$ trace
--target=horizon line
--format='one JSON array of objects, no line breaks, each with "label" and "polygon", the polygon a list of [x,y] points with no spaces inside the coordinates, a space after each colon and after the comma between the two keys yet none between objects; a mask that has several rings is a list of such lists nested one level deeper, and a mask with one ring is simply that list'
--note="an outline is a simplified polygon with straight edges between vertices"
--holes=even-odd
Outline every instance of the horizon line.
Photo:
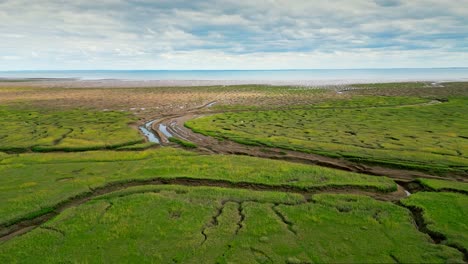
[{"label": "horizon line", "polygon": [[20,70],[0,70],[0,72],[53,72],[84,71],[82,72],[91,71],[148,71],[296,71],[319,70],[389,70],[422,69],[468,69],[468,66],[464,66],[460,67],[454,66],[456,67],[391,67],[387,68],[383,67],[369,68],[296,68],[274,69],[65,69],[61,70],[57,69],[52,69],[40,70],[36,69]]}]

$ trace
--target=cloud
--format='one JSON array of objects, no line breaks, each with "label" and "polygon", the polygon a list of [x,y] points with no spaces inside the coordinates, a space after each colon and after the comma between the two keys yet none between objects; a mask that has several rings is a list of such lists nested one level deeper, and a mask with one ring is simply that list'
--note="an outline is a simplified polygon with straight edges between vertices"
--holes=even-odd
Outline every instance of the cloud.
[{"label": "cloud", "polygon": [[7,60],[5,61],[14,60],[19,60],[22,58],[19,56],[3,56],[1,57],[0,58],[3,60]]},{"label": "cloud", "polygon": [[[172,0],[78,0],[65,3],[60,0],[2,0],[0,4],[0,70],[23,69],[46,69],[101,68],[110,69],[133,68],[157,69],[244,68],[314,68],[319,67],[344,68],[416,66],[417,67],[466,66],[468,30],[468,0],[449,0],[445,1],[427,0],[400,1],[394,0],[339,0],[335,1],[267,0],[246,1],[242,0],[214,0],[198,1]],[[6,58],[18,58],[1,64]],[[451,65],[447,59],[452,58]]]},{"label": "cloud", "polygon": [[391,7],[398,6],[402,3],[398,0],[375,0],[376,4],[378,4],[380,6],[387,7]]}]

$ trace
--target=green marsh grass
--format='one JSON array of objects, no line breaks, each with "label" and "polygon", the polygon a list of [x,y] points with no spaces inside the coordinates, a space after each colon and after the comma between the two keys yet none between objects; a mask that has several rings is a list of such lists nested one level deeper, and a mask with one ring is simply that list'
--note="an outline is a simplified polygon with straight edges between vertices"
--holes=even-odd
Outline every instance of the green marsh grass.
[{"label": "green marsh grass", "polygon": [[[217,138],[228,139],[244,144],[275,147],[335,157],[340,157],[357,162],[372,163],[395,167],[413,169],[439,173],[453,172],[466,174],[468,170],[468,120],[465,115],[468,111],[468,97],[453,97],[445,103],[399,107],[364,107],[364,105],[373,105],[372,100],[366,97],[366,101],[360,103],[362,107],[348,109],[341,107],[326,109],[280,110],[241,112],[232,112],[217,114],[188,121],[186,126],[199,133]],[[400,100],[389,97],[391,106]],[[380,103],[384,99],[377,97],[373,99]],[[357,98],[349,102],[354,105]]]},{"label": "green marsh grass", "polygon": [[448,191],[462,192],[468,194],[468,183],[464,182],[452,181],[439,180],[435,179],[429,179],[422,178],[418,179],[418,181],[422,186],[431,190],[439,191],[450,190]]},{"label": "green marsh grass", "polygon": [[462,262],[462,254],[453,248],[431,243],[427,236],[419,232],[413,224],[408,210],[391,203],[381,202],[365,197],[349,195],[315,195],[312,203],[306,202],[301,196],[277,193],[221,189],[212,187],[186,187],[174,186],[152,187],[134,188],[97,198],[77,207],[70,208],[41,227],[0,245],[0,261],[4,263],[17,261],[24,262],[101,262],[105,261],[150,263],[159,262],[198,263],[228,263],[232,262],[251,263],[259,262],[286,263],[360,263],[364,262],[381,263],[431,263]]},{"label": "green marsh grass", "polygon": [[438,192],[419,192],[401,201],[406,206],[420,208],[422,211],[422,215],[427,227],[430,231],[444,235],[447,239],[444,244],[454,245],[463,249],[466,253],[468,249],[468,196],[463,194]]},{"label": "green marsh grass", "polygon": [[263,184],[271,186],[289,186],[301,189],[317,189],[354,187],[359,189],[389,192],[396,190],[396,185],[391,179],[384,177],[377,177],[347,172],[314,166],[242,156],[216,155],[203,155],[172,148],[159,148],[157,149],[137,152],[117,151],[107,151],[64,153],[39,153],[11,155],[0,160],[0,200],[8,202],[0,203],[0,224],[15,222],[19,219],[27,218],[46,208],[51,209],[56,205],[73,197],[88,192],[92,189],[99,188],[111,183],[123,183],[133,181],[141,181],[156,178],[165,178],[169,179],[180,178],[223,180],[234,183],[243,182],[255,184]]},{"label": "green marsh grass", "polygon": [[105,149],[110,149],[142,143],[144,140],[137,130],[131,128],[128,124],[137,120],[127,113],[119,112],[107,112],[77,109],[73,110],[28,110],[20,108],[8,107],[4,107],[0,106],[0,151],[11,152],[24,152],[30,150],[38,152],[59,151],[75,151]]},{"label": "green marsh grass", "polygon": [[116,150],[121,150],[134,151],[145,150],[158,145],[157,143],[149,142],[144,142],[146,143],[141,143],[137,144],[124,146],[116,148]]},{"label": "green marsh grass", "polygon": [[196,148],[197,148],[197,145],[194,143],[188,141],[173,137],[171,137],[170,136],[169,141],[177,144],[183,147],[191,149]]}]

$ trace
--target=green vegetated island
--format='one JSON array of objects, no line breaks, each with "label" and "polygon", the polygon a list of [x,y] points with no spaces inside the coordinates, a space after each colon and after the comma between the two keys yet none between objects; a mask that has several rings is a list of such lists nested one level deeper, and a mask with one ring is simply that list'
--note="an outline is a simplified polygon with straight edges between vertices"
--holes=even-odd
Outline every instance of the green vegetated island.
[{"label": "green vegetated island", "polygon": [[[339,91],[330,88],[311,90],[289,87],[219,87],[222,92],[236,91],[233,101],[227,100],[203,111],[203,116],[184,123],[191,131],[224,141],[235,142],[244,146],[259,146],[324,156],[368,166],[381,166],[396,170],[421,172],[421,177],[403,182],[384,175],[370,175],[294,162],[228,154],[211,154],[194,143],[176,136],[163,146],[148,141],[136,129],[144,121],[130,111],[100,109],[95,105],[75,105],[53,108],[42,104],[43,97],[29,98],[31,105],[20,99],[0,104],[0,255],[0,263],[90,263],[113,262],[170,263],[466,263],[468,258],[468,83],[449,83],[436,87],[426,83],[396,84],[355,85]],[[257,105],[238,99],[246,94],[267,97],[271,104]],[[278,94],[303,97],[303,101],[292,100],[277,105]],[[0,94],[23,93],[25,88],[2,87]],[[159,89],[145,88],[144,93],[162,93]],[[215,86],[195,90],[213,93]]]},{"label": "green vegetated island", "polygon": [[230,112],[208,116],[189,121],[185,124],[195,131],[206,135],[235,141],[244,144],[282,148],[346,159],[359,162],[430,171],[436,173],[457,172],[464,173],[468,168],[468,97],[454,97],[443,103],[437,100],[422,100],[418,98],[391,98],[388,104],[378,104],[382,98],[363,97],[344,102],[334,101],[318,104],[299,110],[281,110]]}]

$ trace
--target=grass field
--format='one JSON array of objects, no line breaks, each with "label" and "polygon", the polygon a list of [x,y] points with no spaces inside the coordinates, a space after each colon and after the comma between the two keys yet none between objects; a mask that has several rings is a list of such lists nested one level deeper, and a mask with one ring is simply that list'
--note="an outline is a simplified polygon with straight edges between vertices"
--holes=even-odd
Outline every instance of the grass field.
[{"label": "grass field", "polygon": [[[214,110],[223,111],[252,111],[269,110],[266,108],[290,110],[298,109],[303,110],[310,109],[345,108],[343,109],[351,108],[374,107],[383,107],[402,106],[422,104],[431,102],[433,99],[426,98],[403,96],[386,97],[380,96],[355,96],[351,97],[347,95],[336,95],[335,98],[329,98],[325,100],[316,101],[306,105],[294,105],[282,104],[272,105],[268,107],[263,106],[247,105],[216,105],[212,107]],[[323,90],[312,90],[318,92]]]},{"label": "grass field", "polygon": [[80,109],[70,110],[25,109],[17,107],[4,107],[0,106],[0,151],[11,152],[17,152],[34,151],[38,152],[53,151],[68,151],[89,150],[114,148],[142,143],[144,140],[137,130],[130,128],[128,124],[137,120],[127,113],[117,112],[102,112]]},{"label": "grass field", "polygon": [[352,85],[351,88],[355,88],[349,91],[350,95],[384,96],[412,96],[430,98],[445,98],[453,96],[468,96],[468,82],[458,82],[440,83],[434,87],[431,83],[423,82],[410,82],[408,83],[390,83],[368,84],[360,84]]},{"label": "grass field", "polygon": [[189,142],[188,141],[173,137],[171,137],[170,136],[169,141],[177,144],[183,147],[188,148],[197,148],[197,145],[195,143]]},{"label": "grass field", "polygon": [[55,219],[27,234],[4,243],[0,247],[0,261],[4,263],[21,262],[108,262],[132,262],[147,263],[162,262],[185,263],[313,263],[336,262],[400,263],[422,263],[463,262],[461,253],[452,248],[430,243],[428,237],[416,229],[407,210],[390,203],[378,202],[366,197],[347,195],[316,195],[311,203],[305,202],[301,196],[276,193],[244,191],[202,187],[148,187],[135,188],[100,197],[80,206],[68,209]]},{"label": "grass field", "polygon": [[468,183],[453,181],[448,181],[432,179],[427,179],[421,178],[417,180],[422,186],[431,190],[439,191],[450,190],[448,191],[462,192],[468,194]]},{"label": "grass field", "polygon": [[445,244],[453,245],[464,250],[464,252],[468,252],[468,196],[462,194],[450,193],[441,193],[422,192],[413,195],[401,201],[406,206],[416,207],[421,209],[423,218],[429,230],[446,238]]},{"label": "grass field", "polygon": [[396,190],[396,185],[391,179],[383,177],[376,177],[319,167],[249,157],[216,155],[208,156],[170,148],[159,149],[137,152],[115,152],[107,151],[72,153],[52,153],[9,155],[0,157],[0,200],[6,202],[0,204],[0,224],[15,222],[15,220],[29,218],[52,211],[56,205],[73,197],[103,186],[109,183],[139,181],[157,178],[171,179],[178,178],[185,178],[215,180],[221,180],[232,183],[242,182],[246,183],[282,187],[287,186],[301,190],[351,187],[357,189],[390,192]]},{"label": "grass field", "polygon": [[372,99],[367,98],[358,104],[354,103],[357,99],[349,100],[349,105],[357,108],[345,109],[346,103],[339,103],[339,107],[330,107],[338,103],[332,102],[324,104],[331,109],[236,112],[217,114],[192,120],[185,124],[194,131],[222,139],[226,138],[240,143],[276,147],[320,154],[335,157],[341,157],[358,162],[375,163],[389,166],[415,169],[439,173],[454,172],[466,174],[468,167],[468,124],[466,116],[468,112],[468,97],[454,97],[445,103],[398,107],[373,107],[377,104],[382,105],[381,101],[390,100],[389,105],[408,101],[378,97]]}]

